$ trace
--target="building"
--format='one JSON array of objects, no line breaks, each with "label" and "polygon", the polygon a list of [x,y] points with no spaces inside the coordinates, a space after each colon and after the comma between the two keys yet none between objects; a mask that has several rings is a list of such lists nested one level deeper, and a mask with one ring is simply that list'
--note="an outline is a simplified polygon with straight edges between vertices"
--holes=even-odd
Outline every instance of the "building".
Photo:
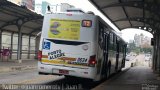
[{"label": "building", "polygon": [[143,35],[144,34],[137,35],[139,34],[135,34],[134,39],[136,48],[137,47],[146,48],[151,47],[150,42],[151,44],[151,38],[148,37]]},{"label": "building", "polygon": [[64,11],[69,12],[82,13],[86,13],[84,11],[79,8],[68,8],[68,9]]},{"label": "building", "polygon": [[41,4],[35,4],[35,8],[34,11],[39,14],[42,14],[42,8],[41,10],[42,6]]},{"label": "building", "polygon": [[16,4],[20,6],[24,6],[31,10],[34,10],[35,2],[35,0],[7,0],[9,1]]},{"label": "building", "polygon": [[[67,12],[67,9],[76,8],[74,6],[70,5],[67,3],[60,3],[62,4],[58,5],[57,10],[57,12]],[[51,7],[52,7],[52,6],[51,5]]]},{"label": "building", "polygon": [[25,6],[29,9],[34,10],[35,6],[34,8],[35,4],[35,0],[20,0],[22,1],[21,4],[21,5]]},{"label": "building", "polygon": [[47,2],[46,1],[42,1],[41,8],[41,13],[44,14],[45,14],[47,10],[47,6],[51,5]]},{"label": "building", "polygon": [[135,33],[134,39],[136,48],[137,47],[139,47],[141,43],[140,35],[136,34]]},{"label": "building", "polygon": [[151,38],[150,38],[146,36],[143,38],[143,41],[141,45],[141,47],[146,48],[152,47],[151,46]]},{"label": "building", "polygon": [[51,13],[52,11],[53,13],[58,12],[66,12],[68,8],[69,9],[70,8],[74,8],[74,6],[68,4],[68,3],[54,4],[54,5],[47,2],[46,1],[42,1],[42,3],[40,4],[35,4],[35,12],[39,13],[37,14],[42,14],[43,15],[48,12],[48,5]]},{"label": "building", "polygon": [[7,0],[15,4],[20,5],[21,5],[21,1],[23,0]]}]

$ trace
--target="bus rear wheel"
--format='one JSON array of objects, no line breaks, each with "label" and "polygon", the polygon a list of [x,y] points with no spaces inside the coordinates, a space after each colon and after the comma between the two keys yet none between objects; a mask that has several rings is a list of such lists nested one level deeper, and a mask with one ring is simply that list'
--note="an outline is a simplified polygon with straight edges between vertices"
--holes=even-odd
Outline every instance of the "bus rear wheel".
[{"label": "bus rear wheel", "polygon": [[76,77],[65,75],[65,78],[68,79],[74,79]]},{"label": "bus rear wheel", "polygon": [[111,67],[111,63],[109,61],[107,68],[107,80],[109,78],[110,74]]}]

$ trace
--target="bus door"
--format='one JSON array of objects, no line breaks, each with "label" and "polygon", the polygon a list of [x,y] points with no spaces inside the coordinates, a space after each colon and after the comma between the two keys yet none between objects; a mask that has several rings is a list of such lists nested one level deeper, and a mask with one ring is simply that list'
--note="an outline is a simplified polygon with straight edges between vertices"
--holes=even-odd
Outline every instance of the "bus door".
[{"label": "bus door", "polygon": [[103,70],[102,68],[103,72],[102,70],[103,73],[102,74],[106,76],[107,74],[107,72],[108,68],[107,70],[108,66],[107,68],[108,64],[108,42],[109,38],[108,40],[108,34],[106,33],[104,33],[104,35],[103,42],[104,40],[103,47],[103,61],[104,59],[103,64]]},{"label": "bus door", "polygon": [[126,51],[126,45],[124,43],[123,48],[123,52],[122,50],[123,54],[123,58],[122,61],[123,59],[122,63],[122,67],[125,67],[125,63]]},{"label": "bus door", "polygon": [[116,64],[115,69],[117,72],[119,65],[118,67],[119,61],[119,57],[120,49],[119,51],[120,47],[120,44],[118,40],[116,38]]}]

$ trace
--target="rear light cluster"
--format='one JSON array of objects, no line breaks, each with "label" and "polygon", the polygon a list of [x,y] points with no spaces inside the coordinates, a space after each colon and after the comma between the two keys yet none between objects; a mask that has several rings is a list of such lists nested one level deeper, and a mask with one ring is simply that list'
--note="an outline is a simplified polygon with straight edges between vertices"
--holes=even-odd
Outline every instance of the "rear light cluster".
[{"label": "rear light cluster", "polygon": [[96,62],[97,63],[95,54],[94,56],[90,56],[89,62],[89,66],[94,67],[95,67]]},{"label": "rear light cluster", "polygon": [[38,60],[41,61],[42,57],[42,51],[38,51]]}]

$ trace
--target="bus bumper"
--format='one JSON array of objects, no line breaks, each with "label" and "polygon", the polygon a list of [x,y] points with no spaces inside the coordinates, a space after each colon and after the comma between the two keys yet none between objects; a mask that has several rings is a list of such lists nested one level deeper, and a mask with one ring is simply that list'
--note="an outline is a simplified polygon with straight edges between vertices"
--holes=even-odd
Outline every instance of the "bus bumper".
[{"label": "bus bumper", "polygon": [[[43,74],[45,75],[49,74],[56,75],[64,75],[78,77],[82,78],[93,79],[94,81],[96,74],[96,68],[94,67],[77,67],[63,66],[57,65],[47,64],[43,64],[40,62],[38,62],[38,70],[39,74]],[[66,72],[61,72],[59,71],[63,71],[62,70]]]}]

